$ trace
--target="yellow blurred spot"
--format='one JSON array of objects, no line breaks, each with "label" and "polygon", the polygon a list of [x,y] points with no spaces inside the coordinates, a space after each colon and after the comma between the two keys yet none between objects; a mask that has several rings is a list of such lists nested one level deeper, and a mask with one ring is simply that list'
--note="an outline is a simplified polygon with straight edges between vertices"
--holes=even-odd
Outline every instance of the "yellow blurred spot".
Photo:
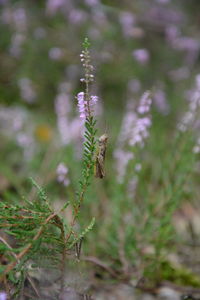
[{"label": "yellow blurred spot", "polygon": [[40,125],[36,127],[35,131],[35,135],[38,140],[42,142],[47,142],[51,140],[52,136],[52,130],[49,126],[45,125]]}]

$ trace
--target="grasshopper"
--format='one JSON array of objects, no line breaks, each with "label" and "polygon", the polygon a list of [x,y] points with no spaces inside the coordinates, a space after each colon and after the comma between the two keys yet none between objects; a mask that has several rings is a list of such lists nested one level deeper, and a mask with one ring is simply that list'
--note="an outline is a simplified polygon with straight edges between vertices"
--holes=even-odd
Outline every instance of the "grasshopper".
[{"label": "grasshopper", "polygon": [[98,150],[96,157],[95,166],[95,177],[103,179],[101,178],[105,177],[105,169],[104,165],[105,159],[106,150],[107,146],[108,136],[106,133],[99,138],[98,143],[99,143]]}]

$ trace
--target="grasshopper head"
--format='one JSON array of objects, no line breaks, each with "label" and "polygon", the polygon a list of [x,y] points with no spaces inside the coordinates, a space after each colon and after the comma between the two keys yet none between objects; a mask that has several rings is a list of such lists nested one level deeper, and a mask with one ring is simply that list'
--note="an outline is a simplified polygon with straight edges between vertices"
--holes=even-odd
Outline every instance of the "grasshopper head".
[{"label": "grasshopper head", "polygon": [[106,144],[108,139],[108,136],[105,132],[99,139],[99,143],[102,144],[104,144],[102,143]]}]

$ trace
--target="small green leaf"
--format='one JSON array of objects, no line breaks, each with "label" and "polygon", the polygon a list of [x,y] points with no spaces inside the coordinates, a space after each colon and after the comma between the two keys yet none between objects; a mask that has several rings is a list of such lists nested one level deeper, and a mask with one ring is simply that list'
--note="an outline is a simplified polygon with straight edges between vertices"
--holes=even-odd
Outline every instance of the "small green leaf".
[{"label": "small green leaf", "polygon": [[86,37],[84,40],[84,42],[82,44],[85,50],[88,50],[89,46],[90,48],[90,43],[88,38]]}]

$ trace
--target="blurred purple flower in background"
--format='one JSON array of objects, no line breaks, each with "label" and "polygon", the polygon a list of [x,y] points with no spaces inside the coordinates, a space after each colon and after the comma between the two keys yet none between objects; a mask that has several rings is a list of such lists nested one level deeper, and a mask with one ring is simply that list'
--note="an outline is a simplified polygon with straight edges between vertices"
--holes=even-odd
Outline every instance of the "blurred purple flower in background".
[{"label": "blurred purple flower in background", "polygon": [[7,139],[9,139],[16,142],[16,143],[22,150],[24,159],[28,161],[29,160],[31,159],[36,150],[36,146],[33,133],[34,129],[34,127],[29,114],[28,111],[20,107],[7,107],[1,106],[0,113],[0,124],[1,134],[5,135]]},{"label": "blurred purple flower in background", "polygon": [[138,183],[138,176],[134,176],[133,178],[129,180],[127,188],[127,191],[130,198],[134,198],[135,194],[136,194],[136,190]]},{"label": "blurred purple flower in background", "polygon": [[119,20],[122,27],[123,32],[125,36],[131,36],[132,34],[135,23],[135,19],[134,15],[130,12],[121,12],[119,15]]},{"label": "blurred purple flower in background", "polygon": [[149,92],[146,92],[146,94],[145,92],[141,98],[139,106],[137,111],[138,111],[139,114],[144,114],[149,112],[152,101],[149,97],[150,96]]},{"label": "blurred purple flower in background", "polygon": [[133,153],[129,151],[125,151],[122,149],[119,148],[114,151],[114,157],[116,161],[117,177],[119,183],[122,183],[124,178],[127,166],[129,161],[134,158],[134,157]]},{"label": "blurred purple flower in background", "polygon": [[176,26],[178,25],[169,24],[165,29],[165,33],[167,41],[169,41],[171,45],[175,45],[174,44],[176,40],[180,35],[180,29]]},{"label": "blurred purple flower in background", "polygon": [[118,143],[120,147],[123,147],[124,145],[129,139],[132,133],[132,128],[133,128],[135,123],[136,123],[137,118],[137,114],[133,112],[129,111],[127,111],[122,121],[122,124],[120,132],[118,139]]},{"label": "blurred purple flower in background", "polygon": [[64,186],[68,186],[70,183],[70,179],[69,181],[68,174],[69,170],[68,169],[64,163],[59,163],[59,165],[58,165],[56,170],[57,176],[57,178],[58,182],[62,183]]},{"label": "blurred purple flower in background", "polygon": [[18,8],[14,10],[13,11],[13,21],[15,29],[15,30],[20,32],[28,30],[27,29],[27,19],[26,10],[24,8],[20,7],[21,8]]},{"label": "blurred purple flower in background", "polygon": [[87,19],[87,13],[85,11],[78,9],[71,9],[69,12],[68,16],[70,23],[76,25],[80,25],[86,21]]},{"label": "blurred purple flower in background", "polygon": [[67,0],[48,0],[46,6],[47,13],[51,14],[55,14],[57,11],[58,10],[63,6],[66,1],[67,3]]},{"label": "blurred purple flower in background", "polygon": [[70,116],[72,109],[71,100],[70,102],[72,88],[73,86],[71,82],[64,82],[59,85],[58,89],[58,93],[55,99],[55,110],[57,117],[57,127],[60,135],[61,143],[63,146],[67,145],[71,142],[73,141],[77,142],[78,146],[79,146],[82,135],[83,127],[83,120],[82,120],[78,117],[73,118],[75,117]]},{"label": "blurred purple flower in background", "polygon": [[23,42],[24,42],[26,37],[25,36],[24,34],[20,33],[16,33],[12,35],[10,48],[9,49],[10,54],[15,57],[19,57],[20,56],[22,52],[22,48]]},{"label": "blurred purple flower in background", "polygon": [[200,153],[200,138],[198,138],[196,144],[193,148],[193,153],[197,154]]},{"label": "blurred purple flower in background", "polygon": [[138,93],[141,89],[141,82],[137,79],[133,79],[129,81],[128,84],[128,90],[131,94],[134,93]]},{"label": "blurred purple flower in background", "polygon": [[28,28],[27,19],[27,14],[25,9],[21,7],[15,8],[5,7],[2,12],[1,17],[1,18],[2,23],[9,25],[13,31],[12,34],[11,39],[11,43],[9,49],[10,54],[13,56],[18,57],[21,55],[22,51],[22,47],[24,42],[26,38],[27,26]]},{"label": "blurred purple flower in background", "polygon": [[134,50],[132,53],[133,56],[135,60],[139,63],[144,65],[148,62],[150,57],[149,53],[147,49],[136,49],[138,50]]},{"label": "blurred purple flower in background", "polygon": [[34,139],[33,134],[34,133],[30,132],[30,128],[28,131],[22,130],[24,131],[19,131],[16,135],[16,140],[17,144],[21,147],[23,151],[24,159],[27,161],[31,160],[33,156],[36,152],[36,144]]},{"label": "blurred purple flower in background", "polygon": [[138,162],[135,166],[135,170],[136,172],[140,172],[142,168],[142,165],[139,163]]},{"label": "blurred purple flower in background", "polygon": [[84,0],[87,5],[90,6],[94,6],[100,4],[100,0]]},{"label": "blurred purple flower in background", "polygon": [[176,41],[175,39],[174,42],[174,48],[180,50],[191,51],[195,51],[199,50],[199,42],[195,39],[191,37],[186,37],[182,36],[184,37],[177,37]]},{"label": "blurred purple flower in background", "polygon": [[144,18],[149,24],[153,24],[159,27],[164,29],[166,26],[173,25],[181,24],[181,22],[183,22],[184,15],[183,15],[182,11],[178,10],[175,6],[171,7],[162,6],[156,5],[157,6],[153,6],[149,7],[149,10],[146,10],[146,14],[144,14]]},{"label": "blurred purple flower in background", "polygon": [[[151,125],[151,118],[149,114],[152,102],[150,96],[150,92],[146,92],[142,95],[136,114],[134,111],[130,111],[128,104],[127,111],[123,119],[121,129],[119,134],[117,146],[115,152],[114,150],[114,155],[116,163],[117,174],[118,181],[122,183],[125,175],[127,166],[129,161],[135,157],[132,151],[126,150],[126,146],[134,146],[143,147],[145,139],[149,136],[149,129]],[[139,171],[140,169],[139,163],[135,165],[136,168],[135,171]]]},{"label": "blurred purple flower in background", "polygon": [[176,82],[187,79],[190,75],[190,71],[188,67],[186,66],[184,66],[177,69],[173,70],[172,70],[168,72],[170,79],[171,79],[175,82]]},{"label": "blurred purple flower in background", "polygon": [[0,0],[0,5],[4,5],[4,4],[8,3],[8,0]]},{"label": "blurred purple flower in background", "polygon": [[10,8],[8,7],[6,7],[2,9],[0,17],[1,22],[4,24],[10,25],[12,22],[12,12]]},{"label": "blurred purple flower in background", "polygon": [[134,125],[134,127],[132,130],[129,142],[130,145],[133,146],[137,145],[141,147],[145,146],[144,145],[144,141],[149,135],[149,128],[151,125],[151,118],[149,114],[152,102],[151,98],[150,97],[150,92],[145,92],[141,98],[138,108],[138,117]]},{"label": "blurred purple flower in background", "polygon": [[149,135],[148,129],[151,125],[151,119],[148,117],[142,117],[144,118],[139,118],[136,123],[134,129],[133,127],[132,135],[130,138],[129,145],[132,146],[138,145],[142,147],[144,146],[144,141]]},{"label": "blurred purple flower in background", "polygon": [[62,58],[63,56],[63,50],[61,48],[57,47],[54,47],[50,49],[49,52],[49,58],[53,60],[58,60]]},{"label": "blurred purple flower in background", "polygon": [[190,128],[193,129],[195,128],[195,122],[198,121],[198,115],[200,108],[200,75],[199,73],[196,77],[196,83],[194,89],[191,91],[189,101],[189,106],[188,110],[184,115],[182,119],[178,124],[178,129],[182,132],[184,132]]},{"label": "blurred purple flower in background", "polygon": [[20,94],[23,100],[24,100],[28,103],[32,103],[35,102],[36,98],[36,92],[34,88],[32,80],[28,78],[22,78],[20,79],[19,79],[18,83],[20,90]]},{"label": "blurred purple flower in background", "polygon": [[185,60],[186,60],[188,64],[193,64],[196,60],[198,58],[200,47],[200,42],[197,40],[193,38],[189,37],[179,37],[181,38],[177,38],[177,39],[174,43],[174,48],[178,50],[183,51],[186,53]]},{"label": "blurred purple flower in background", "polygon": [[69,114],[71,111],[71,104],[70,99],[71,85],[68,83],[64,82],[59,85],[58,91],[59,90],[58,94],[55,99],[55,109],[57,117],[57,124],[61,139],[62,144],[65,145],[69,144],[71,141],[70,123],[69,120]]},{"label": "blurred purple flower in background", "polygon": [[94,24],[101,28],[105,28],[106,29],[110,28],[110,24],[108,20],[106,15],[103,10],[99,10],[97,9],[93,11],[92,17]]},{"label": "blurred purple flower in background", "polygon": [[32,137],[25,133],[21,132],[19,132],[16,136],[17,141],[19,145],[23,148],[25,148],[31,146],[32,142]]},{"label": "blurred purple flower in background", "polygon": [[0,300],[7,300],[7,296],[6,292],[0,292]]},{"label": "blurred purple flower in background", "polygon": [[28,116],[25,110],[19,107],[7,107],[1,106],[0,109],[0,124],[1,132],[5,133],[7,137],[13,137],[13,134],[16,135],[16,132],[22,130],[23,127],[28,119]]},{"label": "blurred purple flower in background", "polygon": [[165,115],[169,114],[170,110],[170,107],[168,102],[167,101],[165,93],[162,89],[158,89],[154,92],[153,97],[153,102],[155,105],[158,111],[164,115]]},{"label": "blurred purple flower in background", "polygon": [[72,138],[73,139],[78,142],[80,142],[80,140],[83,135],[84,131],[83,130],[83,126],[84,128],[83,123],[85,121],[81,120],[78,116],[77,118],[73,118],[70,123],[70,131]]}]

